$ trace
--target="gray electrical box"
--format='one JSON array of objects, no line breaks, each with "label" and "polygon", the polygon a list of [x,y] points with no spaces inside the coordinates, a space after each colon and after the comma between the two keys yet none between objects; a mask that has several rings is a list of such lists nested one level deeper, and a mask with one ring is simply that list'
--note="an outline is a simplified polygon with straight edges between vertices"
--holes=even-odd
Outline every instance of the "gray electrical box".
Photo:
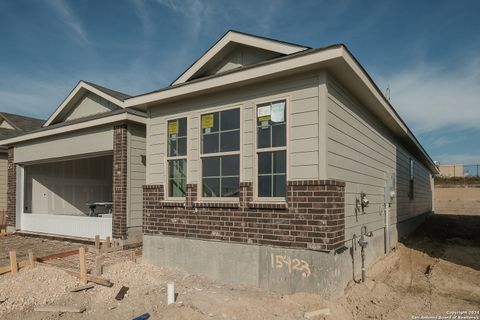
[{"label": "gray electrical box", "polygon": [[384,191],[384,202],[387,203],[392,203],[393,199],[396,195],[396,175],[393,173],[386,173],[386,181]]}]

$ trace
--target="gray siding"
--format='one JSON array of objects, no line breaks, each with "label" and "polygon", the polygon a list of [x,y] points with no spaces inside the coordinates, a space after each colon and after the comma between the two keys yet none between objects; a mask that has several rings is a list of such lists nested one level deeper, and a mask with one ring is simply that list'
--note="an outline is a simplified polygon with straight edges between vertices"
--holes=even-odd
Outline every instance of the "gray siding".
[{"label": "gray siding", "polygon": [[[353,98],[346,92],[330,77],[328,81],[327,118],[327,166],[328,177],[346,181],[346,239],[350,239],[354,233],[359,235],[361,226],[366,224],[369,231],[381,230],[385,225],[385,218],[383,206],[384,200],[384,188],[387,176],[391,173],[396,173],[396,196],[390,209],[390,224],[394,224],[412,217],[432,210],[431,176],[428,170],[414,157],[405,150],[379,121],[372,116]],[[355,213],[355,201],[360,192],[365,192],[370,202],[364,213]],[[415,169],[414,188],[415,192],[414,199],[408,198],[409,184],[409,162],[410,158],[414,159]]]},{"label": "gray siding", "polygon": [[33,140],[20,143],[15,145],[14,158],[15,163],[20,163],[50,159],[75,156],[94,153],[102,153],[113,150],[113,133],[112,126],[108,126],[89,128],[85,129]]},{"label": "gray siding", "polygon": [[120,108],[120,107],[105,99],[92,93],[86,93],[81,99],[69,112],[65,117],[63,121],[73,120],[93,115],[111,111],[115,110]]},{"label": "gray siding", "polygon": [[143,191],[142,187],[145,183],[145,177],[146,171],[145,166],[146,146],[145,129],[144,125],[130,124],[128,126],[128,171],[127,176],[128,182],[128,191],[127,226],[130,228],[137,228],[142,226],[143,203],[142,196]]},{"label": "gray siding", "polygon": [[7,204],[7,168],[8,166],[7,153],[0,153],[0,211],[2,210],[6,210]]},{"label": "gray siding", "polygon": [[241,107],[241,181],[254,181],[255,163],[255,108],[256,104],[283,98],[287,99],[288,142],[287,146],[289,150],[288,169],[289,180],[307,179],[318,179],[320,174],[319,163],[319,96],[321,76],[316,73],[293,78],[282,79],[252,86],[240,88],[183,101],[154,107],[149,110],[150,115],[147,126],[147,184],[165,183],[166,131],[166,124],[169,119],[188,116],[188,183],[197,183],[201,180],[200,173],[200,114],[225,108]]}]

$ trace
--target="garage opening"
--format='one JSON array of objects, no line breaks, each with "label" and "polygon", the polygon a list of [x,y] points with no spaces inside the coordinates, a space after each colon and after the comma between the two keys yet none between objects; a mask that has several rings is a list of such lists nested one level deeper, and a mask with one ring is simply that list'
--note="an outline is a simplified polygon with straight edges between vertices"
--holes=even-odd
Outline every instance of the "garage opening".
[{"label": "garage opening", "polygon": [[24,188],[22,224],[22,230],[91,238],[98,234],[102,237],[111,236],[112,180],[112,167],[113,155],[109,155],[31,164],[23,166]]}]

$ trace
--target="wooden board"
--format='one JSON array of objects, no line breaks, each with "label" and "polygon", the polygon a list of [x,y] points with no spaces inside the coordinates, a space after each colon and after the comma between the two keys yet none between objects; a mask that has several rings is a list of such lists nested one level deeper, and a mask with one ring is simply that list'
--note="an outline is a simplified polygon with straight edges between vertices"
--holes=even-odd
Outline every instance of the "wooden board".
[{"label": "wooden board", "polygon": [[[8,266],[0,267],[0,275],[4,274],[5,273],[11,272],[11,267],[9,264]],[[20,269],[28,266],[29,264],[29,262],[27,261],[22,261],[18,263],[18,269]]]},{"label": "wooden board", "polygon": [[[113,283],[106,279],[94,276],[88,275],[87,276],[87,280],[88,282],[92,282],[103,286],[112,287],[113,285]],[[78,278],[80,278],[80,273],[78,272],[66,269],[60,269],[63,270],[69,274]]]},{"label": "wooden board", "polygon": [[[69,251],[58,253],[53,254],[37,258],[36,261],[39,262],[44,262],[50,260],[68,257],[79,253],[79,251],[78,249],[74,249]],[[89,249],[85,248],[85,252],[89,251],[87,250]]]},{"label": "wooden board", "polygon": [[115,299],[119,301],[122,300],[129,289],[129,287],[123,286],[121,288],[115,297]]},{"label": "wooden board", "polygon": [[76,287],[71,289],[70,288],[70,292],[77,292],[87,290],[93,288],[94,288],[95,284],[93,283],[92,283],[85,285]]}]

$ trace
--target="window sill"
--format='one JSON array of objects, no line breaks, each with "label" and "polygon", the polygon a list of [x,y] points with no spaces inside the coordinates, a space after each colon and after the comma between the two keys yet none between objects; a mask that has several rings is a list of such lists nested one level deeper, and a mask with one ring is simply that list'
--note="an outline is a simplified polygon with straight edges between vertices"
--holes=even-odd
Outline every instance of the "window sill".
[{"label": "window sill", "polygon": [[289,208],[287,202],[283,201],[277,202],[259,201],[256,201],[248,203],[248,207],[254,209],[280,209],[284,210]]},{"label": "window sill", "polygon": [[241,203],[237,202],[227,202],[229,201],[224,202],[210,201],[211,202],[203,201],[197,201],[199,202],[194,202],[193,206],[196,208],[239,208]]},{"label": "window sill", "polygon": [[181,200],[163,200],[165,201],[161,201],[160,203],[162,207],[184,207],[186,206],[186,202]]}]

